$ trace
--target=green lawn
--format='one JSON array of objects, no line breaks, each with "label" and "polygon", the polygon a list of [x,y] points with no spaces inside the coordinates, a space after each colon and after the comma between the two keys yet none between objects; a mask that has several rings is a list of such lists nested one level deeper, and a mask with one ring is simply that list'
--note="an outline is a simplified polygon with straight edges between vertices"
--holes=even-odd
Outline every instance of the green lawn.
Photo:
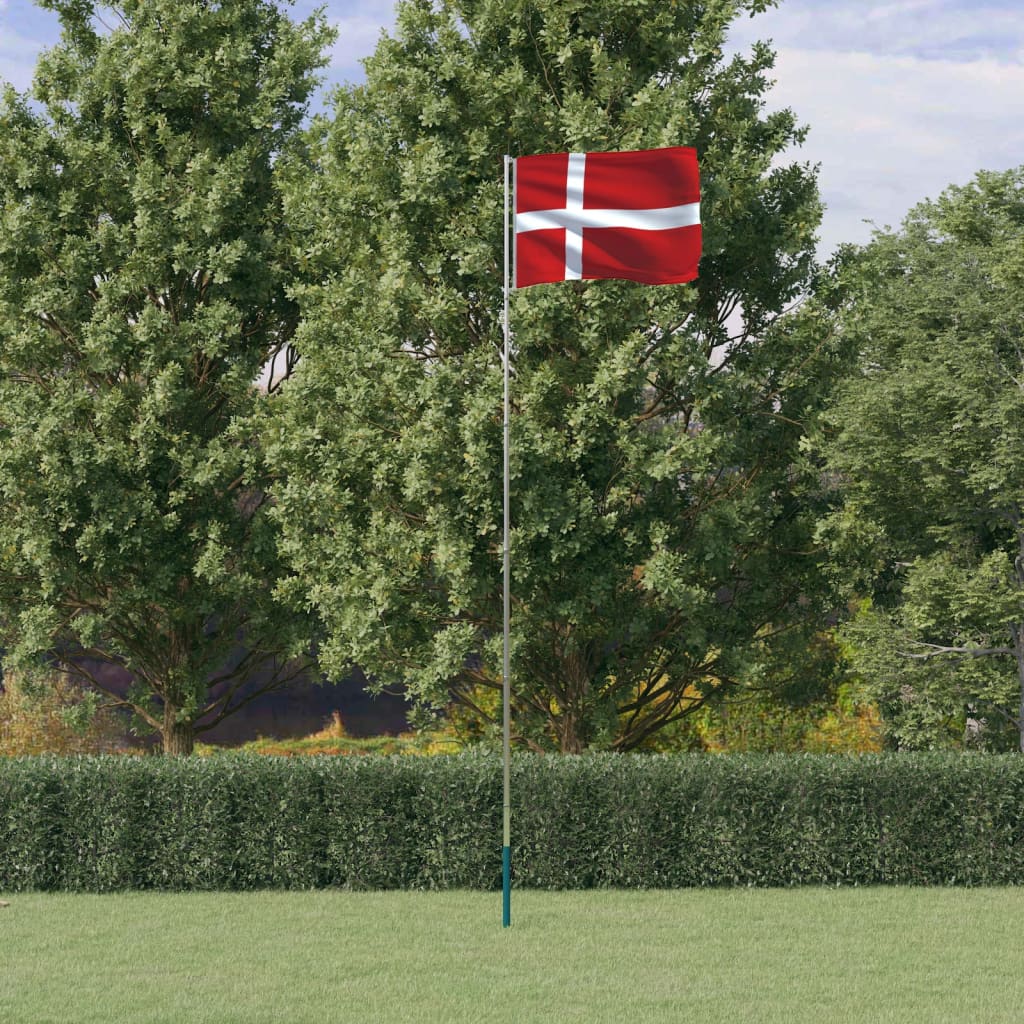
[{"label": "green lawn", "polygon": [[10,907],[0,908],[0,1020],[5,1024],[160,1022],[168,1024],[338,1024],[536,1022],[559,1024],[658,1022],[898,1023],[902,1024],[1020,1022],[1024,995],[1021,944],[1024,890],[880,889],[784,890],[513,892],[513,928],[500,928],[500,894],[424,893],[267,892],[250,894],[9,895]]}]

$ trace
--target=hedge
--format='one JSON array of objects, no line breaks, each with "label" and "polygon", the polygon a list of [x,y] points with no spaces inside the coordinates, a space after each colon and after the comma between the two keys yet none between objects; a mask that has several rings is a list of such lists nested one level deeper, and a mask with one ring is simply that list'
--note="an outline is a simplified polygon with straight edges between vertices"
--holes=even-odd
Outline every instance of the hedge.
[{"label": "hedge", "polygon": [[[512,772],[514,885],[521,888],[756,886],[895,884],[992,885],[1024,883],[1024,756],[892,754],[854,757],[822,755],[541,756],[516,755]],[[208,890],[343,888],[490,889],[500,887],[501,763],[494,755],[466,754],[425,758],[395,756],[282,758],[228,755],[188,759],[93,757],[0,758],[0,892],[27,890],[109,891],[133,889]]]}]

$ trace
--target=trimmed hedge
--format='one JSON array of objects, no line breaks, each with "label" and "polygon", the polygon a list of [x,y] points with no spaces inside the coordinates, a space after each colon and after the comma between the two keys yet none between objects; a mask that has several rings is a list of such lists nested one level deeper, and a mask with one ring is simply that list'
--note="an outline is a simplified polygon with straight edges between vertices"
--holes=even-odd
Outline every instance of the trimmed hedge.
[{"label": "trimmed hedge", "polygon": [[[1024,757],[975,755],[789,756],[637,756],[601,754],[576,757],[517,755],[513,763],[513,865],[517,887],[557,888],[921,884],[994,885],[1024,883]],[[39,890],[103,891],[133,889],[204,890],[339,888],[500,888],[501,764],[496,755],[466,754],[434,757],[277,758],[227,755],[198,759],[103,757],[0,758],[0,891]]]}]

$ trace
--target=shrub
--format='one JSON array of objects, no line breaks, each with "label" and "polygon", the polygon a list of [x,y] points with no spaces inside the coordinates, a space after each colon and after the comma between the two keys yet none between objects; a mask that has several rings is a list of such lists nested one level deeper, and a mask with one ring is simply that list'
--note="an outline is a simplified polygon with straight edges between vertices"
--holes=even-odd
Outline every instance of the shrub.
[{"label": "shrub", "polygon": [[790,704],[769,693],[754,691],[721,703],[707,705],[652,735],[644,749],[665,753],[688,751],[716,753],[807,753],[862,754],[882,752],[884,743],[882,720],[877,706],[864,697],[861,685],[842,684],[833,696],[804,703]]},{"label": "shrub", "polygon": [[3,675],[4,692],[0,693],[0,755],[16,756],[44,753],[62,754],[111,752],[117,748],[120,731],[119,724],[111,712],[97,708],[96,694],[88,694],[55,672],[40,683],[31,686],[19,675],[8,670]]},{"label": "shrub", "polygon": [[[1024,883],[1024,758],[1007,755],[626,755],[550,756],[519,754],[513,760],[513,867],[516,886],[542,888],[938,884],[993,885]],[[354,889],[492,889],[500,885],[501,761],[490,753],[426,758],[395,756],[281,758],[223,754],[204,758],[43,757],[0,760],[0,890],[228,889],[344,887]]]}]

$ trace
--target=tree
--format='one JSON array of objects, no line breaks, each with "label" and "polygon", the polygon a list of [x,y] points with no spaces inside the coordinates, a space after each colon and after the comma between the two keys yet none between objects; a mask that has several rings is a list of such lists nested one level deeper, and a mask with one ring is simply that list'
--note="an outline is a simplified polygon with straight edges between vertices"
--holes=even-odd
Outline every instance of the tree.
[{"label": "tree", "polygon": [[820,619],[822,582],[811,538],[817,480],[804,472],[798,447],[828,371],[827,346],[809,352],[807,332],[769,328],[811,280],[813,234],[820,212],[813,169],[797,164],[772,167],[777,154],[804,137],[790,111],[764,115],[762,99],[773,57],[767,45],[726,61],[721,48],[731,19],[766,5],[742,0],[705,4],[607,0],[417,0],[399,5],[396,30],[366,63],[366,84],[337,93],[332,118],[315,132],[316,179],[297,169],[286,202],[302,262],[321,283],[300,289],[299,369],[279,397],[270,455],[284,480],[274,491],[286,553],[296,573],[281,588],[295,603],[316,607],[327,628],[320,659],[331,673],[359,662],[381,687],[399,681],[425,712],[454,704],[484,723],[498,718],[501,675],[501,457],[502,155],[696,145],[703,173],[704,256],[698,282],[659,289],[608,281],[541,286],[516,294],[512,440],[513,710],[517,741],[539,749],[635,748],[658,729],[761,672],[779,683],[782,663],[797,663]]},{"label": "tree", "polygon": [[846,503],[827,525],[838,556],[862,570],[851,577],[870,598],[847,632],[855,640],[864,676],[874,679],[895,739],[904,747],[945,743],[968,728],[968,738],[999,747],[1009,741],[1024,748],[1024,380],[1024,168],[1002,173],[981,173],[967,186],[950,188],[937,200],[916,206],[898,231],[879,231],[847,266],[848,302],[837,314],[836,327],[858,351],[859,371],[840,388],[828,417],[833,432],[825,447],[832,468],[842,479]]},{"label": "tree", "polygon": [[[259,370],[293,334],[298,313],[284,292],[289,276],[282,241],[287,232],[272,165],[295,140],[329,34],[320,18],[296,25],[270,0],[180,3],[175,0],[129,0],[103,9],[89,0],[47,0],[62,20],[62,42],[40,58],[31,99],[6,88],[0,109],[0,632],[9,660],[23,666],[54,664],[104,690],[86,659],[112,661],[135,679],[126,699],[111,691],[112,703],[129,705],[146,726],[161,733],[165,753],[189,753],[195,733],[211,727],[251,698],[295,674],[299,621],[272,599],[272,588],[282,572],[266,507],[267,472],[258,446]],[[262,683],[242,695],[241,686],[258,672]]]}]

